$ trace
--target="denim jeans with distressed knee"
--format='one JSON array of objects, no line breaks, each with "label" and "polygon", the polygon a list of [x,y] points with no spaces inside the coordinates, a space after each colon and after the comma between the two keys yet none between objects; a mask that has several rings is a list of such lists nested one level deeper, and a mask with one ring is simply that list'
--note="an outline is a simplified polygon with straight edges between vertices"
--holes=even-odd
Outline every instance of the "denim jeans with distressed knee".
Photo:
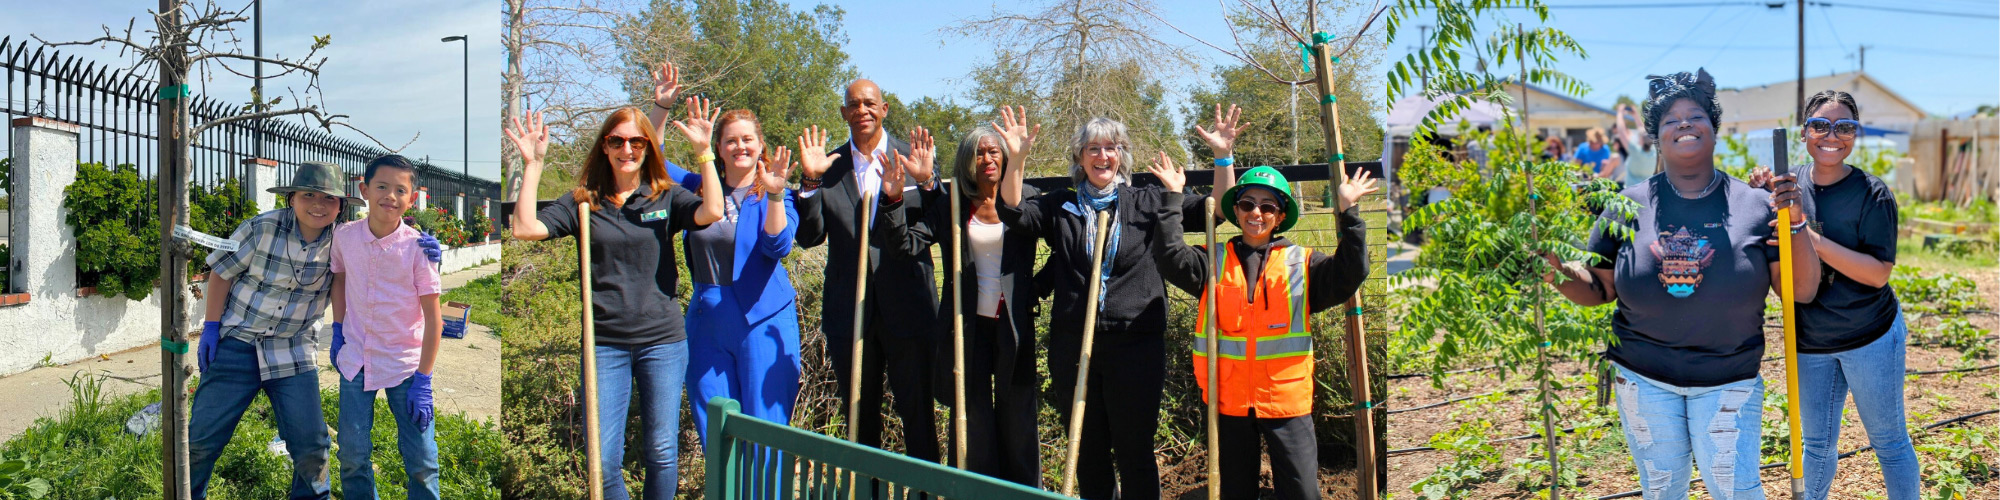
[{"label": "denim jeans with distressed knee", "polygon": [[1764,388],[1760,377],[1712,387],[1678,387],[1641,376],[1620,365],[1614,386],[1626,442],[1639,472],[1643,499],[1687,499],[1693,468],[1699,467],[1710,497],[1720,500],[1760,500],[1765,498],[1759,476],[1760,421]]}]

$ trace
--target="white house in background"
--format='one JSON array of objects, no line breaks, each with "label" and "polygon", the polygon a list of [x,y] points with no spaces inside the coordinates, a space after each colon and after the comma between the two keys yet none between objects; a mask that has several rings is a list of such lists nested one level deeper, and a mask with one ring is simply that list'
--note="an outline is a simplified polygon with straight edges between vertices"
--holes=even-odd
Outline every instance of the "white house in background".
[{"label": "white house in background", "polygon": [[[1865,72],[1855,71],[1807,78],[1805,84],[1806,96],[1825,90],[1838,90],[1852,94],[1861,110],[1862,125],[1872,128],[1908,132],[1928,114]],[[1794,116],[1797,105],[1797,80],[1787,80],[1758,86],[1721,90],[1716,95],[1723,112],[1718,134],[1731,135],[1752,130],[1794,126],[1798,123]]]}]

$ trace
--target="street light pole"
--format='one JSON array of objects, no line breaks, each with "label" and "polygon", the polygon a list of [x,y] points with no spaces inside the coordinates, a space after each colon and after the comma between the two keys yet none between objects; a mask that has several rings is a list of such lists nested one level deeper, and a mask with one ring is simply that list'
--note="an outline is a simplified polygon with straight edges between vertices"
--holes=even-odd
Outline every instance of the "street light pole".
[{"label": "street light pole", "polygon": [[463,42],[464,51],[463,58],[463,93],[464,111],[463,126],[465,131],[462,146],[462,172],[464,176],[461,182],[469,181],[469,133],[469,35],[464,35],[443,37],[440,42]]}]

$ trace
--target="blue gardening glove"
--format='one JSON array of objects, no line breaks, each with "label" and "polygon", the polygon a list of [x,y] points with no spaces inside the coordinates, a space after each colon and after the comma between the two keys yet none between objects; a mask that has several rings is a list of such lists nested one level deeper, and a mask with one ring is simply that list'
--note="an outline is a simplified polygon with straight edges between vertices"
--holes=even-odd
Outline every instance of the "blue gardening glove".
[{"label": "blue gardening glove", "polygon": [[335,365],[336,372],[338,369],[337,361],[341,350],[344,345],[343,325],[340,321],[332,323],[333,336],[331,342],[331,357]]},{"label": "blue gardening glove", "polygon": [[433,419],[432,375],[416,372],[412,375],[414,381],[406,397],[412,419],[418,429],[425,429],[429,427]]},{"label": "blue gardening glove", "polygon": [[197,352],[198,369],[205,374],[218,348],[220,321],[204,321]]},{"label": "blue gardening glove", "polygon": [[432,263],[441,263],[442,250],[440,245],[435,236],[427,232],[421,232],[418,241],[418,246],[423,249],[423,252]]}]

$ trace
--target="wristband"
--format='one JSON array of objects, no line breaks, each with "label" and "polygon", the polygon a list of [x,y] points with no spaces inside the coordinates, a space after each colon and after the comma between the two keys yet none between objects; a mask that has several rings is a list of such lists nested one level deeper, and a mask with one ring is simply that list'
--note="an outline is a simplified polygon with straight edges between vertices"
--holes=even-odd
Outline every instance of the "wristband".
[{"label": "wristband", "polygon": [[816,189],[821,186],[822,182],[821,178],[801,176],[801,191],[808,191]]},{"label": "wristband", "polygon": [[1233,155],[1231,156],[1218,158],[1214,160],[1214,165],[1217,167],[1229,167],[1233,165],[1234,161]]},{"label": "wristband", "polygon": [[652,102],[654,106],[659,108],[663,110],[670,110],[669,106],[662,105],[656,100]]},{"label": "wristband", "polygon": [[1791,225],[1790,230],[1791,234],[1796,234],[1800,233],[1803,229],[1809,225],[1809,221],[1802,220],[1801,222]]},{"label": "wristband", "polygon": [[694,163],[698,165],[712,163],[716,158],[713,152],[705,148],[697,157]]}]

